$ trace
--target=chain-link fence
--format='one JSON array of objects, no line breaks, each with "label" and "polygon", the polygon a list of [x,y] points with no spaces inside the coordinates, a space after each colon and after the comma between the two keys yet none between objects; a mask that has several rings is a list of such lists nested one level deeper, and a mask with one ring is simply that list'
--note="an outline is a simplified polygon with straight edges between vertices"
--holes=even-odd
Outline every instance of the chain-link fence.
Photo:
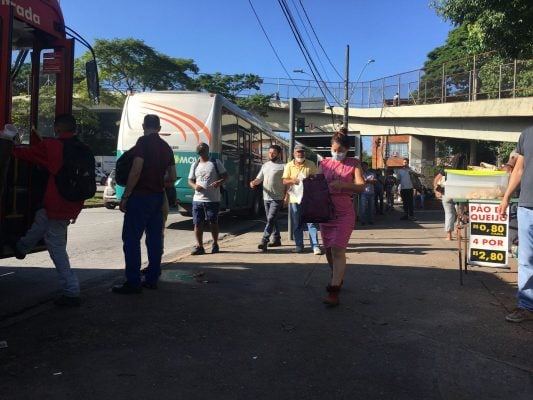
[{"label": "chain-link fence", "polygon": [[[533,60],[506,60],[491,53],[487,53],[455,60],[429,69],[419,69],[371,81],[350,83],[348,91],[350,107],[361,108],[445,103],[461,101],[469,101],[533,96]],[[278,100],[287,100],[291,98],[324,97],[328,106],[344,106],[344,82],[324,82],[319,85],[312,79],[263,78],[264,82],[260,86],[260,90],[251,90],[240,95],[267,94]]]}]

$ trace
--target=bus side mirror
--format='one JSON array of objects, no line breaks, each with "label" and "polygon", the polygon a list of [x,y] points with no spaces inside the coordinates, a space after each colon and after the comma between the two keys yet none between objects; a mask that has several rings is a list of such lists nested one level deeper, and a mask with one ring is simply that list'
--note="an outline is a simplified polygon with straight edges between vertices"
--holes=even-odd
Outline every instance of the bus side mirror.
[{"label": "bus side mirror", "polygon": [[99,104],[99,97],[100,93],[99,88],[99,82],[97,66],[96,60],[93,59],[87,62],[85,66],[86,68],[86,74],[88,93],[91,99],[95,104]]}]

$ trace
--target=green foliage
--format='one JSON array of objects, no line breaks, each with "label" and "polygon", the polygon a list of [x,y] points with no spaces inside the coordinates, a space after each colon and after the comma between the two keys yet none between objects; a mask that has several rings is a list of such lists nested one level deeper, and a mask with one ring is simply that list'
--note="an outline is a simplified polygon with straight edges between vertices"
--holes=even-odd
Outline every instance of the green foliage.
[{"label": "green foliage", "polygon": [[238,98],[235,103],[240,107],[256,114],[256,115],[264,117],[268,116],[269,106],[270,101],[273,95],[263,95],[258,94],[243,98]]},{"label": "green foliage", "polygon": [[[476,141],[477,157],[476,163],[483,162],[498,165],[509,158],[509,154],[516,148],[516,143],[512,142],[482,141]],[[449,158],[459,153],[466,153],[468,156],[468,151],[470,148],[470,141],[464,139],[444,138],[440,138],[435,140],[435,156],[438,158]]]},{"label": "green foliage", "polygon": [[240,107],[248,110],[260,116],[268,116],[269,103],[273,95],[265,95],[257,94],[246,97],[239,97],[242,92],[250,90],[260,90],[260,85],[264,81],[259,76],[251,74],[223,75],[219,73],[201,75],[195,80],[195,84],[196,89],[220,94],[234,102]]},{"label": "green foliage", "polygon": [[430,102],[433,99],[440,99],[442,92],[442,81],[443,73],[446,77],[446,95],[461,96],[468,92],[469,86],[469,76],[467,72],[472,66],[472,59],[468,57],[469,53],[469,49],[467,44],[468,38],[468,29],[467,25],[463,25],[450,31],[445,45],[436,48],[427,55],[427,61],[423,64],[424,75],[421,80],[420,88],[421,91],[420,96]]},{"label": "green foliage", "polygon": [[[126,96],[129,92],[153,90],[168,90],[187,89],[193,87],[193,81],[187,73],[198,73],[198,68],[192,59],[179,59],[170,57],[156,51],[141,40],[130,38],[126,39],[115,39],[111,40],[97,39],[93,47],[96,54],[99,70],[99,76],[102,87],[107,88],[111,91]],[[87,52],[81,58],[80,63],[83,64],[91,58],[91,54]],[[77,68],[80,77],[84,77],[84,72],[80,71],[80,64]]]},{"label": "green foliage", "polygon": [[463,25],[468,25],[470,49],[475,52],[495,51],[502,56],[514,58],[533,58],[533,8],[530,0],[437,0],[432,3],[438,14],[458,26]]},{"label": "green foliage", "polygon": [[264,82],[259,76],[251,74],[223,75],[219,73],[209,74],[200,75],[195,81],[195,87],[198,89],[220,94],[234,102],[243,91],[252,89],[257,90],[261,89],[259,85]]}]

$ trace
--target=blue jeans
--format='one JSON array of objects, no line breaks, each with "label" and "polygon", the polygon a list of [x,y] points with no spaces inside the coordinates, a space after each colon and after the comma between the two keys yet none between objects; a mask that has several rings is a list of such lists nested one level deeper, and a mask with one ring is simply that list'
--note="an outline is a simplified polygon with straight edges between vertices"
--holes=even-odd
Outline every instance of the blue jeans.
[{"label": "blue jeans", "polygon": [[[300,249],[304,249],[303,230],[303,223],[301,223],[301,205],[296,203],[290,203],[291,218],[293,230],[294,239],[296,247]],[[309,233],[310,242],[313,249],[319,246],[318,241],[318,233],[317,235],[318,228],[317,224],[311,223],[307,223],[307,229]]]},{"label": "blue jeans", "polygon": [[264,243],[268,243],[271,235],[273,235],[273,242],[281,242],[281,236],[278,224],[278,215],[283,206],[283,200],[265,200],[264,202],[265,214],[267,222],[264,231],[262,241]]},{"label": "blue jeans", "polygon": [[47,249],[54,264],[60,280],[63,290],[63,295],[71,297],[78,297],[80,293],[79,281],[76,275],[71,268],[68,255],[66,250],[67,242],[67,230],[70,220],[65,220],[49,219],[44,208],[36,211],[34,222],[31,227],[22,238],[18,241],[16,245],[19,251],[25,254],[31,251],[40,240],[44,238]]},{"label": "blue jeans", "polygon": [[518,291],[517,293],[518,307],[533,311],[533,210],[523,207],[518,207],[517,215],[518,223],[518,236],[519,240],[518,259]]},{"label": "blue jeans", "polygon": [[373,223],[374,209],[374,193],[361,193],[360,198],[360,214],[359,219],[361,223]]},{"label": "blue jeans", "polygon": [[163,214],[162,216],[163,194],[142,195],[132,195],[128,200],[125,213],[122,233],[123,247],[125,258],[125,273],[127,282],[134,287],[140,287],[141,283],[140,271],[141,263],[141,254],[140,241],[144,232],[146,236],[145,241],[147,250],[149,265],[146,272],[145,278],[147,283],[156,283],[159,277],[160,271],[161,261]]}]

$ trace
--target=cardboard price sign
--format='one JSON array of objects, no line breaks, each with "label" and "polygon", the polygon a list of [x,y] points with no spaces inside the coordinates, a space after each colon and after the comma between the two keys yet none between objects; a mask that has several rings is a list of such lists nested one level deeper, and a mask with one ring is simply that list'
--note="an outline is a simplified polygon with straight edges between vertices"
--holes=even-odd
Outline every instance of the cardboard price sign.
[{"label": "cardboard price sign", "polygon": [[469,220],[470,236],[469,241],[468,264],[473,265],[493,267],[508,267],[508,239],[509,217],[509,208],[504,217],[497,212],[498,203],[491,202],[489,203],[481,201],[479,202],[470,201],[468,205],[469,213]]}]

